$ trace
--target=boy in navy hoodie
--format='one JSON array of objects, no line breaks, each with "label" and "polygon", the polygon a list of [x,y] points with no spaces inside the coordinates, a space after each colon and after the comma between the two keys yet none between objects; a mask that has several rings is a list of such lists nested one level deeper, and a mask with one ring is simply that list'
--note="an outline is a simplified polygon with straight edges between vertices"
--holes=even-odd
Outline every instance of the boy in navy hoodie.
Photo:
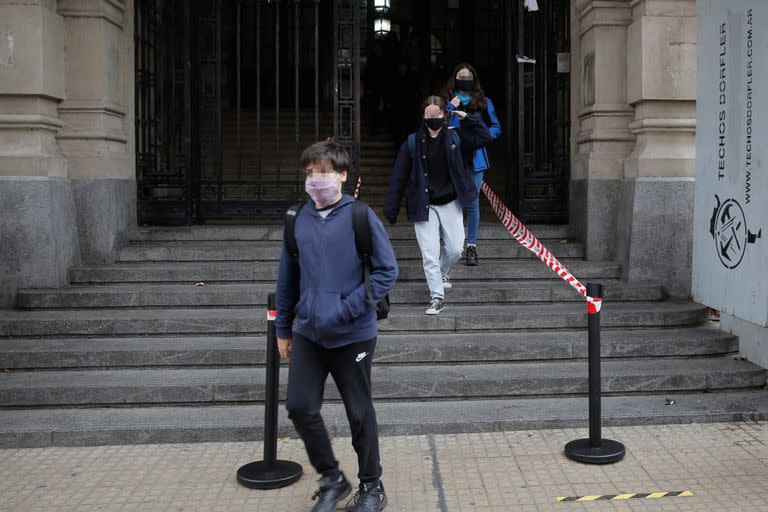
[{"label": "boy in navy hoodie", "polygon": [[387,500],[381,480],[377,420],[372,402],[371,367],[377,336],[377,314],[375,305],[394,287],[398,272],[394,251],[382,224],[369,208],[368,215],[372,244],[370,280],[373,300],[367,299],[363,265],[356,248],[352,214],[353,198],[341,192],[350,164],[348,153],[334,141],[321,141],[310,146],[302,153],[301,164],[305,171],[305,188],[311,199],[300,209],[295,222],[295,236],[298,248],[298,262],[294,261],[284,241],[278,274],[276,296],[278,349],[282,358],[290,360],[286,408],[297,431],[304,442],[311,464],[322,476],[313,499],[319,499],[312,512],[332,511],[351,491],[351,485],[340,470],[320,413],[326,379],[329,373],[333,377],[343,401],[350,425],[353,446],[358,456],[360,486],[354,498],[351,510],[355,512],[378,512],[386,506]]}]

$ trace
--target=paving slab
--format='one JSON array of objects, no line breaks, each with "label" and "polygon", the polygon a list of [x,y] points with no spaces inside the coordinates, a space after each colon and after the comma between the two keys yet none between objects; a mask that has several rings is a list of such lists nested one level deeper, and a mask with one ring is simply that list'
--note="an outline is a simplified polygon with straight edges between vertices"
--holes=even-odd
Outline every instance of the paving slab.
[{"label": "paving slab", "polygon": [[[383,480],[390,501],[387,510],[414,512],[461,512],[654,510],[673,511],[730,510],[761,511],[767,509],[768,489],[764,484],[768,428],[763,422],[731,422],[727,423],[609,427],[604,430],[606,436],[623,440],[629,452],[618,464],[591,467],[568,460],[562,453],[562,446],[584,429],[558,429],[480,433],[393,436],[381,438]],[[0,478],[3,494],[3,510],[45,511],[146,510],[199,510],[212,511],[257,510],[261,512],[306,512],[316,503],[310,499],[316,488],[316,478],[299,439],[281,439],[278,443],[278,456],[302,464],[305,474],[297,483],[281,489],[261,491],[238,486],[234,473],[239,466],[262,458],[262,442],[237,442],[154,444],[126,447],[72,447],[29,449],[0,450]],[[687,491],[684,496],[621,500],[559,503],[558,498],[590,495],[645,494],[666,491]],[[344,472],[354,481],[356,457],[348,437],[334,438],[334,450]]]}]

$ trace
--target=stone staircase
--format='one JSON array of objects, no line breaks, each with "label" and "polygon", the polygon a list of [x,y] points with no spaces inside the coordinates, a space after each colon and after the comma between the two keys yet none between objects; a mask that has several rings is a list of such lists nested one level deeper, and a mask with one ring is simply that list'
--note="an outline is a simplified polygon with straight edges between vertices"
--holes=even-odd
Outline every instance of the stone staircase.
[{"label": "stone staircase", "polygon": [[[71,285],[61,290],[22,290],[18,297],[18,309],[0,311],[0,447],[214,441],[259,439],[262,434],[267,293],[273,290],[283,231],[280,222],[248,226],[206,226],[175,228],[135,228],[113,264],[71,268]],[[486,215],[480,231],[480,267],[456,266],[445,312],[435,318],[424,315],[428,296],[412,226],[404,222],[388,229],[400,263],[400,281],[392,294],[393,308],[389,319],[381,322],[374,371],[374,391],[381,432],[385,435],[587,426],[586,312],[581,298]],[[584,260],[584,248],[568,226],[529,226],[581,281],[599,281],[607,287],[603,314],[603,406],[605,423],[613,425],[768,418],[767,371],[737,357],[738,340],[709,321],[707,308],[687,301],[668,299],[660,285],[622,283],[618,264]],[[334,386],[329,382],[324,413],[330,431],[346,433],[345,416]],[[368,170],[372,182],[384,184],[392,162],[382,155]],[[281,406],[280,435],[296,435]],[[374,188],[365,197],[374,206],[381,204],[381,191]],[[281,389],[284,394],[287,368],[281,369]]]},{"label": "stone staircase", "polygon": [[[113,265],[72,268],[72,285],[62,290],[26,290],[19,294],[19,310],[3,311],[0,323],[0,391],[0,446],[30,446],[255,439],[260,436],[263,417],[266,294],[272,289],[280,246],[281,225],[139,229]],[[374,389],[383,434],[466,431],[584,425],[586,414],[586,338],[584,306],[577,294],[515,244],[500,227],[490,224],[481,226],[481,266],[457,266],[445,313],[437,317],[424,316],[427,293],[410,226],[389,227],[401,264],[401,279],[393,295],[392,317],[381,323]],[[536,225],[533,229],[578,277],[605,283],[607,296],[603,314],[603,380],[605,420],[610,424],[724,420],[767,417],[766,371],[736,357],[738,341],[709,322],[707,308],[688,302],[666,299],[660,286],[621,283],[617,264],[583,261],[583,246],[570,240],[568,227]],[[344,417],[334,386],[328,384],[328,423],[335,432],[345,432]],[[281,432],[292,435],[291,425],[282,417]],[[676,399],[673,406],[664,405],[666,397]]]}]

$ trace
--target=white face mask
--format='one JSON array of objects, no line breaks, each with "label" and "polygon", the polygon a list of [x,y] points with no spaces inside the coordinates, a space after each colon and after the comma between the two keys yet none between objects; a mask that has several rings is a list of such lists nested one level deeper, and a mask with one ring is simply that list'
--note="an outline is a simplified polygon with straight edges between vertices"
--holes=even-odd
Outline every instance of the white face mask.
[{"label": "white face mask", "polygon": [[337,176],[334,172],[333,174],[306,177],[305,190],[315,203],[320,207],[324,207],[330,205],[341,194],[341,184]]}]

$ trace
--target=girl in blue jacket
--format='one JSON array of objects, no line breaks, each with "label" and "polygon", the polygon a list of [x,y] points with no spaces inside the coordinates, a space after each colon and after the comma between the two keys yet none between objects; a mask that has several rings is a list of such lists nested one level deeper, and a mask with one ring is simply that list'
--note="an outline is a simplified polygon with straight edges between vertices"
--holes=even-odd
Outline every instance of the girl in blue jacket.
[{"label": "girl in blue jacket", "polygon": [[[446,86],[447,112],[457,109],[476,114],[486,122],[492,139],[497,139],[501,134],[501,127],[494,109],[493,102],[485,95],[476,72],[470,64],[462,63],[456,67]],[[478,264],[477,250],[476,249],[480,216],[478,196],[467,208],[468,241],[465,256],[467,265],[474,266]],[[490,168],[490,164],[486,148],[482,147],[475,151],[472,160],[474,173],[473,178],[476,187],[479,193],[485,172]],[[458,126],[458,120],[452,117],[450,126]]]},{"label": "girl in blue jacket", "polygon": [[[402,198],[406,198],[407,218],[413,223],[418,244],[422,255],[424,271],[430,293],[430,302],[426,315],[437,315],[442,311],[446,288],[452,287],[447,274],[460,258],[464,241],[463,210],[477,199],[477,189],[472,181],[470,161],[474,150],[489,143],[491,134],[478,116],[455,109],[450,116],[459,119],[457,128],[448,128],[449,117],[442,96],[429,96],[422,105],[423,125],[402,144],[395,163],[384,206],[384,216],[392,225],[396,222]],[[445,244],[441,253],[441,236]]]}]

